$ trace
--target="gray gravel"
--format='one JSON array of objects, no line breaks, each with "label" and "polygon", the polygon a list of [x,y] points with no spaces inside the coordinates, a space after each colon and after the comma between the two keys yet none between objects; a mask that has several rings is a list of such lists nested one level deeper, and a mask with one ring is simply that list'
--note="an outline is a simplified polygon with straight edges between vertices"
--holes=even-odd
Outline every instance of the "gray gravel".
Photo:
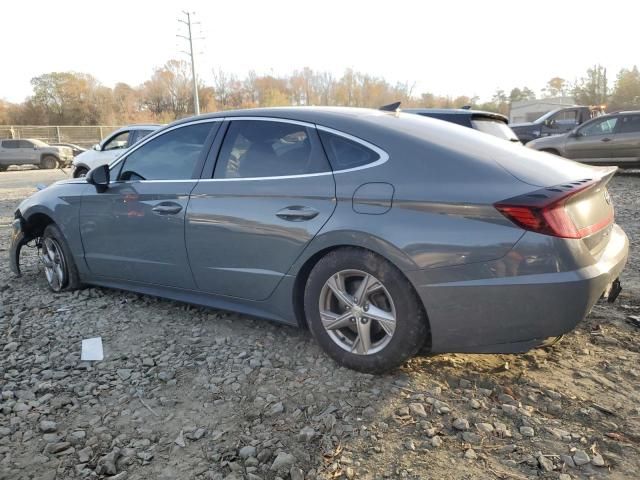
[{"label": "gray gravel", "polygon": [[[640,214],[640,176],[617,176],[610,187],[619,220],[631,238],[632,254],[622,282],[625,289],[616,305],[598,304],[586,321],[555,347],[519,355],[443,355],[416,358],[395,372],[382,376],[366,375],[340,368],[323,354],[307,332],[235,314],[128,293],[97,288],[55,295],[49,292],[34,257],[29,257],[23,278],[10,279],[7,257],[10,218],[16,203],[33,189],[8,185],[0,173],[0,427],[0,479],[232,479],[517,478],[636,478],[640,467],[640,382],[638,328],[627,322],[628,317],[640,315]],[[104,362],[80,361],[81,339],[102,336],[105,353]]]}]

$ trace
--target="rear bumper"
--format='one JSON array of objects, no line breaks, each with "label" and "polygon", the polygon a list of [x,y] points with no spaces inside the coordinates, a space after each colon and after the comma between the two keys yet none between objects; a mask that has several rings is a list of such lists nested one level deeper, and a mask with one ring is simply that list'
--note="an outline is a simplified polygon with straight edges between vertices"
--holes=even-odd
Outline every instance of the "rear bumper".
[{"label": "rear bumper", "polygon": [[550,273],[521,274],[509,264],[508,258],[489,263],[469,265],[444,270],[440,269],[406,272],[424,303],[431,327],[431,351],[435,353],[451,352],[506,353],[526,351],[547,338],[561,335],[573,329],[589,312],[593,306],[618,278],[626,263],[628,254],[628,240],[626,234],[614,224],[608,244],[597,262],[585,267]]}]

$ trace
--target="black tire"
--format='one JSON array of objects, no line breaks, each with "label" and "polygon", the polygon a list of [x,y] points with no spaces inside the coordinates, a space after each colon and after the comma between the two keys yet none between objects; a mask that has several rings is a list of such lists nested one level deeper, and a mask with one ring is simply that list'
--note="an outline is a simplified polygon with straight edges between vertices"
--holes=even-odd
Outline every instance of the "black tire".
[{"label": "black tire", "polygon": [[41,159],[39,167],[41,169],[53,169],[57,167],[58,165],[58,160],[55,156],[51,155],[46,155]]},{"label": "black tire", "polygon": [[[394,369],[416,354],[425,343],[428,335],[428,322],[420,301],[411,284],[396,267],[375,253],[360,248],[346,247],[332,251],[318,261],[310,273],[304,293],[304,301],[305,313],[310,330],[316,340],[329,356],[341,365],[359,371],[369,373],[379,373]],[[321,297],[325,283],[337,273],[346,271],[361,271],[373,276],[384,287],[385,293],[390,296],[395,309],[395,329],[384,347],[374,353],[366,354],[351,353],[334,341],[322,323],[320,312]],[[357,344],[357,336],[353,343]]]},{"label": "black tire", "polygon": [[74,171],[73,176],[74,178],[78,178],[85,177],[89,170],[87,168],[83,167],[77,167]]},{"label": "black tire", "polygon": [[[49,287],[52,291],[57,292],[68,290],[74,290],[81,287],[79,276],[72,254],[64,237],[57,226],[54,224],[50,224],[45,229],[41,241],[40,253],[42,262],[45,266],[45,275]],[[50,257],[47,258],[49,245],[54,245],[53,251],[59,255],[60,261],[55,263],[61,267],[62,275],[58,282],[52,282],[47,273],[47,261]]]}]

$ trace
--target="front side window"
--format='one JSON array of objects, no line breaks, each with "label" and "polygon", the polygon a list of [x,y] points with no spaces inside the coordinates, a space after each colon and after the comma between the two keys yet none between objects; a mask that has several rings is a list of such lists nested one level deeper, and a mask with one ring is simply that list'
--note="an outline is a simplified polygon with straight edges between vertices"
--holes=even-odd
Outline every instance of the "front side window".
[{"label": "front side window", "polygon": [[213,124],[209,122],[184,126],[167,132],[151,140],[127,156],[123,163],[118,179],[122,181],[155,180],[183,180],[193,178],[195,169]]},{"label": "front side window", "polygon": [[626,115],[621,117],[619,122],[618,127],[617,133],[635,133],[640,132],[640,115]]},{"label": "front side window", "polygon": [[373,150],[360,143],[342,136],[324,131],[320,131],[320,136],[324,147],[330,162],[334,170],[342,170],[362,166],[376,161],[380,159],[379,154]]},{"label": "front side window", "polygon": [[231,122],[222,145],[216,166],[215,178],[249,178],[287,176],[325,172],[330,170],[316,136],[315,129],[301,125],[284,122],[253,120],[237,120]]},{"label": "front side window", "polygon": [[114,136],[104,144],[102,150],[105,151],[115,150],[127,148],[128,144],[128,140],[130,132],[126,131]]},{"label": "front side window", "polygon": [[19,148],[27,149],[35,147],[34,146],[34,145],[31,141],[25,140],[20,140]]},{"label": "front side window", "polygon": [[577,124],[577,110],[566,110],[557,113],[557,114],[551,117],[551,120],[560,125],[565,125],[569,126]]},{"label": "front side window", "polygon": [[618,117],[612,117],[603,119],[594,121],[594,122],[584,126],[579,132],[583,136],[590,136],[612,134],[618,121]]}]

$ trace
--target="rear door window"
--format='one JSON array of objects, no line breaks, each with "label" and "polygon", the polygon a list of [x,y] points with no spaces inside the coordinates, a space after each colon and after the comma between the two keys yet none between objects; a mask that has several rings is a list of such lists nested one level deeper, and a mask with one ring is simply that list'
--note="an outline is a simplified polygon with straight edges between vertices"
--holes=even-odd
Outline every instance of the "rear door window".
[{"label": "rear door window", "polygon": [[19,140],[4,140],[2,143],[2,147],[5,148],[10,149],[14,149],[19,148],[20,142]]},{"label": "rear door window", "polygon": [[224,139],[216,165],[214,177],[223,179],[228,178],[253,178],[301,175],[326,172],[330,169],[314,128],[299,124],[277,121],[247,120],[233,120],[230,125]]},{"label": "rear door window", "polygon": [[321,130],[319,131],[321,140],[330,162],[333,170],[343,170],[362,166],[376,162],[381,158],[377,152],[361,143],[343,136]]},{"label": "rear door window", "polygon": [[616,133],[640,133],[640,115],[626,115],[621,117],[618,123]]}]

